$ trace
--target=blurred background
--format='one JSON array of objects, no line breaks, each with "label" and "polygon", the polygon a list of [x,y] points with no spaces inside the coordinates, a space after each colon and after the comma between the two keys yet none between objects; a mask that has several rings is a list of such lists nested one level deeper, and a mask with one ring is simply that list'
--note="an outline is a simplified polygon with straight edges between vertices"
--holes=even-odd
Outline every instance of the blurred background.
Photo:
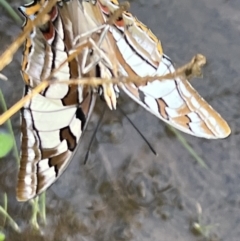
[{"label": "blurred background", "polygon": [[[33,212],[30,203],[17,203],[15,194],[18,167],[14,151],[9,152],[6,156],[0,159],[0,205],[4,207],[4,198],[7,194],[7,212],[22,230],[19,234],[0,211],[0,231],[6,236],[6,240],[50,240],[75,240],[104,240],[199,241],[203,240],[210,241],[238,241],[240,236],[240,97],[240,2],[236,0],[204,0],[200,1],[188,0],[153,0],[149,1],[132,0],[130,11],[140,20],[150,28],[161,41],[165,52],[178,67],[185,64],[197,53],[205,54],[208,62],[203,71],[204,78],[190,81],[196,90],[227,120],[232,130],[231,136],[224,140],[205,140],[182,134],[182,138],[194,149],[195,153],[205,161],[207,168],[202,167],[182,144],[173,132],[168,129],[165,124],[147,112],[124,95],[119,101],[121,107],[142,133],[150,142],[159,155],[155,156],[127,119],[119,110],[111,111],[107,109],[90,151],[86,166],[83,162],[92,135],[105,104],[98,99],[95,110],[75,156],[64,174],[46,193],[46,224],[38,216],[39,230],[35,229],[31,223]],[[0,81],[0,87],[8,108],[21,98],[23,85],[20,73],[21,48],[9,66],[2,72],[9,78],[8,82]],[[2,53],[21,31],[20,25],[9,16],[5,8],[0,6],[0,52]],[[19,113],[11,119],[15,138],[19,149],[20,130]],[[14,9],[24,2],[19,0],[8,1]],[[9,128],[5,125],[0,127],[0,133],[7,133]]]}]

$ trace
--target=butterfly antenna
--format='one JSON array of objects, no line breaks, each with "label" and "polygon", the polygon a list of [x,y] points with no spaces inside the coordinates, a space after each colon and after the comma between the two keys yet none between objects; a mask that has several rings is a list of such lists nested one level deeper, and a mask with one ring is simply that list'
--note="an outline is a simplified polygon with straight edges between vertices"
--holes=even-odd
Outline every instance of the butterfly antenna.
[{"label": "butterfly antenna", "polygon": [[134,128],[139,134],[143,139],[153,153],[157,156],[158,156],[158,154],[150,143],[146,138],[141,132],[135,125],[132,121],[123,110],[119,105],[118,108],[121,112],[127,119]]},{"label": "butterfly antenna", "polygon": [[106,106],[104,106],[103,110],[99,119],[96,127],[94,131],[89,144],[87,150],[84,161],[84,166],[87,162],[88,158],[91,147],[94,140],[97,132],[101,123],[106,110]]}]

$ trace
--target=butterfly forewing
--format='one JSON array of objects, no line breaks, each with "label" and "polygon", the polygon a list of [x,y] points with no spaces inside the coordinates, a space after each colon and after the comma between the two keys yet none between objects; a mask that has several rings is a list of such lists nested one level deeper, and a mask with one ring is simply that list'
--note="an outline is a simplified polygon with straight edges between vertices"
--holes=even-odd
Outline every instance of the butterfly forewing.
[{"label": "butterfly forewing", "polygon": [[[21,155],[20,168],[18,177],[17,198],[20,201],[25,201],[34,197],[48,188],[63,172],[71,160],[85,126],[95,103],[95,95],[89,86],[65,85],[56,84],[48,86],[48,88],[34,97],[28,102],[24,106],[21,112],[22,124],[21,128],[22,134]],[[50,75],[67,57],[72,47],[74,36],[72,28],[73,24],[69,14],[68,8],[72,1],[65,3],[61,2],[61,6],[56,5],[49,14],[50,18],[48,22],[41,26],[35,27],[32,33],[26,41],[24,51],[22,65],[23,78],[26,84],[25,89],[25,95],[31,92],[33,88]],[[81,78],[79,67],[79,59],[73,59],[72,61],[65,64],[61,70],[55,73],[52,78],[55,82],[72,78]],[[39,2],[35,1],[33,3],[21,8],[26,18],[24,27],[38,14]],[[78,13],[77,9],[71,16]]]},{"label": "butterfly forewing", "polygon": [[[86,92],[87,94],[83,99],[82,103],[78,106],[63,106],[60,100],[56,100],[50,99],[39,94],[28,102],[21,111],[22,125],[21,129],[22,133],[21,161],[21,165],[18,178],[17,197],[19,201],[25,201],[32,198],[46,189],[61,175],[69,163],[78,144],[81,135],[87,122],[95,102],[95,95]],[[26,85],[26,94],[31,91]]]},{"label": "butterfly forewing", "polygon": [[[185,78],[177,78],[161,81],[156,80],[143,86],[138,86],[127,84],[122,87],[125,92],[132,98],[149,111],[167,123],[184,132],[197,136],[207,138],[223,138],[230,134],[230,130],[226,122],[222,118],[196,91]],[[166,64],[170,73],[174,72],[171,62],[167,57],[163,56],[162,63],[160,64]],[[160,76],[164,72],[158,72]]]},{"label": "butterfly forewing", "polygon": [[[184,77],[179,77],[162,81],[159,81],[156,77],[156,81],[143,84],[129,84],[121,85],[123,90],[132,98],[149,111],[165,122],[186,133],[200,137],[209,138],[226,138],[230,133],[230,129],[227,123],[196,91]],[[116,57],[119,63],[119,69],[122,74],[131,78],[138,76],[144,77],[146,76],[162,76],[170,73],[174,73],[175,69],[172,62],[163,52],[160,41],[156,37],[148,28],[134,17],[128,12],[123,12],[121,16],[114,23],[110,28],[111,37],[109,37],[115,49]],[[102,19],[98,18],[101,21],[106,22],[109,18],[119,7],[118,1],[102,0],[97,0],[96,4],[93,8],[99,8],[102,13]]]}]

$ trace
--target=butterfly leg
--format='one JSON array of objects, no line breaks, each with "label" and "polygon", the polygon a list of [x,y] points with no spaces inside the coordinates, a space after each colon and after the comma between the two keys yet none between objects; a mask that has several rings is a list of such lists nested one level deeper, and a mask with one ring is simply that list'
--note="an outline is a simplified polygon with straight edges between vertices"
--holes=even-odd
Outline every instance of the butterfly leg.
[{"label": "butterfly leg", "polygon": [[[112,69],[113,67],[110,60],[109,59],[105,53],[99,47],[92,38],[89,38],[89,42],[90,42],[93,48],[91,49],[87,48],[85,52],[84,50],[81,66],[81,70],[83,74],[85,74],[87,73],[92,69],[100,62],[102,62],[107,68]],[[89,55],[93,55],[91,57],[91,61],[87,66],[88,57]]]}]

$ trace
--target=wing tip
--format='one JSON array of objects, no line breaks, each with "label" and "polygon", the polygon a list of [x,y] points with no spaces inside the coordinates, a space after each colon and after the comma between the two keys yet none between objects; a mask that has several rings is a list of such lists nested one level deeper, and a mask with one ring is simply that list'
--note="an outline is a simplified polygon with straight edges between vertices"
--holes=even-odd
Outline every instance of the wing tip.
[{"label": "wing tip", "polygon": [[32,199],[37,195],[33,194],[30,194],[24,191],[17,189],[17,193],[16,198],[18,202],[24,202],[28,201]]},{"label": "wing tip", "polygon": [[220,118],[220,121],[217,122],[217,127],[215,129],[215,136],[216,138],[214,139],[224,139],[228,137],[231,133],[231,129],[227,122],[228,121],[225,121],[219,114]]}]

